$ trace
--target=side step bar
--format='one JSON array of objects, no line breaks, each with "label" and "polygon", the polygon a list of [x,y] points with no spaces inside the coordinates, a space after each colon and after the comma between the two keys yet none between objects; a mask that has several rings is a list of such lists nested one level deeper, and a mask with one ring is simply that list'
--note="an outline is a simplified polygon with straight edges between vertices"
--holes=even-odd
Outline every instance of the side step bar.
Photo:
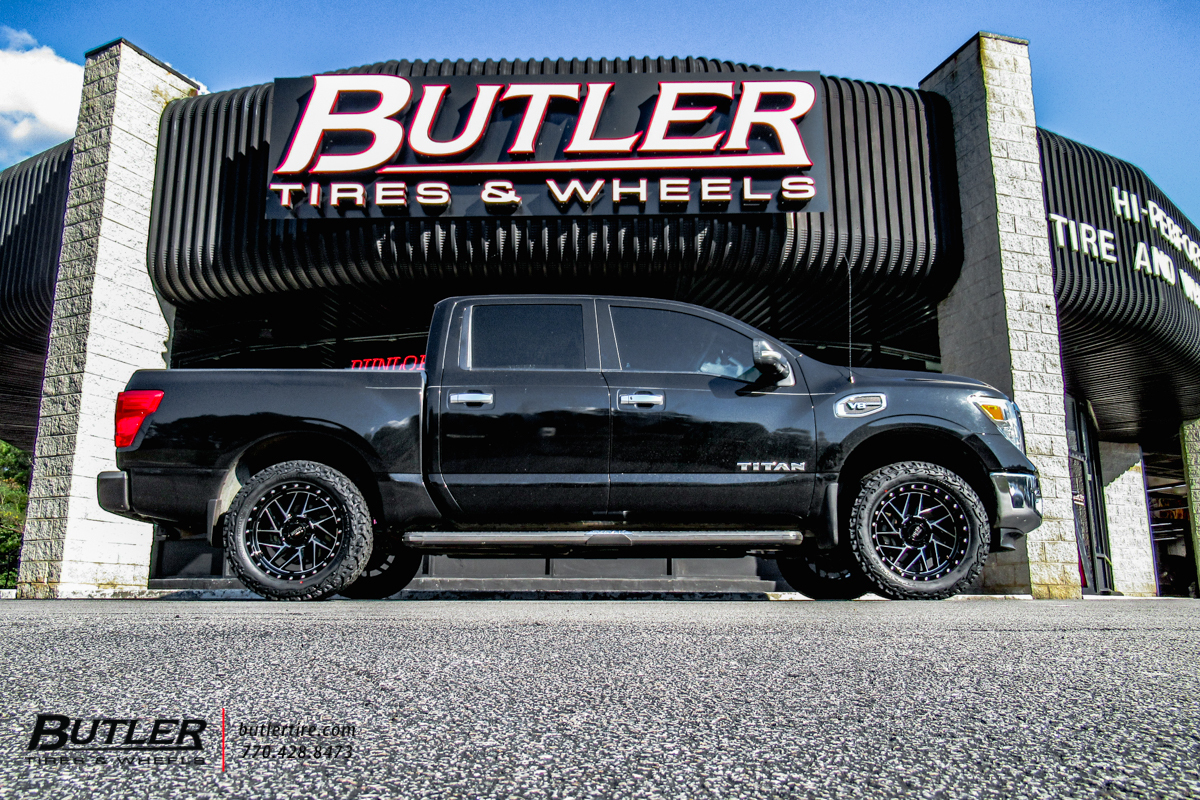
[{"label": "side step bar", "polygon": [[593,530],[589,531],[416,531],[404,533],[404,544],[418,548],[564,547],[684,546],[691,547],[743,547],[750,548],[798,545],[803,541],[803,534],[796,531],[649,531]]}]

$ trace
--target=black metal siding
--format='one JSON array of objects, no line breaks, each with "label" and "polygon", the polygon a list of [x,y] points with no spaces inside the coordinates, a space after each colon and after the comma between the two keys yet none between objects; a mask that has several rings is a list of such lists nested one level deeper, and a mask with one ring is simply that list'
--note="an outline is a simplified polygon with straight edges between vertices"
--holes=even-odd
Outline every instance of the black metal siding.
[{"label": "black metal siding", "polygon": [[10,344],[43,345],[49,329],[72,158],[72,142],[68,141],[0,172],[0,339]]},{"label": "black metal siding", "polygon": [[[856,338],[881,340],[929,322],[958,273],[960,228],[949,112],[941,98],[913,90],[826,77],[832,211],[729,218],[695,217],[480,220],[277,221],[264,219],[271,84],[176,101],[163,114],[149,251],[151,275],[164,297],[200,318],[218,316],[228,300],[321,290],[331,300],[361,307],[381,291],[421,287],[430,297],[495,289],[562,291],[572,289],[668,296],[709,305],[789,338],[846,340],[846,269],[854,270]],[[405,75],[754,72],[760,67],[696,58],[614,60],[385,62],[349,71]],[[346,300],[345,286],[362,290]]]},{"label": "black metal siding", "polygon": [[1167,252],[1177,268],[1196,278],[1200,273],[1143,218],[1138,224],[1116,216],[1110,193],[1113,186],[1138,194],[1143,204],[1151,200],[1170,215],[1193,241],[1200,241],[1200,232],[1141,170],[1131,164],[1051,132],[1038,129],[1047,211],[1115,233],[1117,263],[1111,264],[1055,245],[1054,230],[1048,219],[1065,380],[1069,392],[1091,403],[1103,439],[1139,441],[1148,446],[1160,446],[1176,434],[1181,420],[1200,418],[1200,310],[1188,300],[1179,286],[1132,269],[1139,240]]},{"label": "black metal siding", "polygon": [[26,450],[33,447],[52,310],[72,158],[71,140],[0,172],[0,438]]}]

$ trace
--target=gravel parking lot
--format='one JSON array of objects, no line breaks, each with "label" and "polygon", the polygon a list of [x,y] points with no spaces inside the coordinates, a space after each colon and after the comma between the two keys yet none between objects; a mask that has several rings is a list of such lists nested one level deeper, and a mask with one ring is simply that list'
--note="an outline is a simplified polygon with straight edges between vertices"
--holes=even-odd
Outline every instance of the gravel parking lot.
[{"label": "gravel parking lot", "polygon": [[[851,797],[1139,798],[1200,797],[1200,602],[1190,601],[858,603],[766,602],[337,602],[297,605],[256,602],[175,602],[163,601],[0,602],[3,642],[0,658],[0,798],[169,797],[325,798],[514,797],[649,797],[678,798]],[[204,718],[204,764],[106,763],[35,763],[26,749],[38,714],[86,718]],[[316,725],[316,736],[249,736],[250,725]],[[221,709],[226,715],[225,771],[221,771]]]}]

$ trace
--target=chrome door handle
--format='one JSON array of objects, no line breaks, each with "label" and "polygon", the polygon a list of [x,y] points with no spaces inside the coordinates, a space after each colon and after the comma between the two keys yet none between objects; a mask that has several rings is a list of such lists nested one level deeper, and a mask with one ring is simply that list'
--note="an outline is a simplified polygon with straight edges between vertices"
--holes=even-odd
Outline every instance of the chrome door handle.
[{"label": "chrome door handle", "polygon": [[665,400],[664,395],[660,394],[641,393],[639,394],[623,394],[619,395],[619,402],[623,405],[639,405],[643,404],[650,405],[663,405]]},{"label": "chrome door handle", "polygon": [[475,403],[482,404],[492,404],[494,397],[492,393],[477,392],[452,393],[449,397],[450,404],[471,404]]}]

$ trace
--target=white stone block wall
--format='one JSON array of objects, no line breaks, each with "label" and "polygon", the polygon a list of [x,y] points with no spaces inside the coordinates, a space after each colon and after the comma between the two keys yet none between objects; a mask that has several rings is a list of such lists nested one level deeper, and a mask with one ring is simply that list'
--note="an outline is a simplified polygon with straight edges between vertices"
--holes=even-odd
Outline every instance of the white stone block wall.
[{"label": "white stone block wall", "polygon": [[959,281],[938,310],[943,371],[982,379],[1013,397],[1022,410],[1028,456],[1041,472],[1045,519],[1016,552],[993,554],[984,572],[981,590],[1002,593],[1030,593],[1039,598],[1078,598],[1081,592],[1067,456],[1064,395],[1058,332],[1027,41],[981,32],[921,82],[922,89],[946,96],[952,109],[964,236],[964,263]]},{"label": "white stone block wall", "polygon": [[1188,506],[1191,525],[1192,549],[1196,562],[1197,581],[1200,582],[1200,420],[1186,421],[1181,427],[1180,436],[1182,456],[1188,492]]},{"label": "white stone block wall", "polygon": [[116,596],[144,591],[147,584],[152,527],[106,513],[96,503],[96,475],[115,468],[113,434],[116,396],[136,369],[162,367],[168,329],[148,275],[146,257],[159,119],[168,100],[195,93],[197,85],[122,40],[88,54],[74,151],[35,452],[34,467],[19,575],[19,597],[71,597]]},{"label": "white stone block wall", "polygon": [[1157,597],[1158,589],[1141,450],[1137,444],[1124,444],[1101,442],[1100,451],[1109,547],[1115,590],[1124,596]]}]

